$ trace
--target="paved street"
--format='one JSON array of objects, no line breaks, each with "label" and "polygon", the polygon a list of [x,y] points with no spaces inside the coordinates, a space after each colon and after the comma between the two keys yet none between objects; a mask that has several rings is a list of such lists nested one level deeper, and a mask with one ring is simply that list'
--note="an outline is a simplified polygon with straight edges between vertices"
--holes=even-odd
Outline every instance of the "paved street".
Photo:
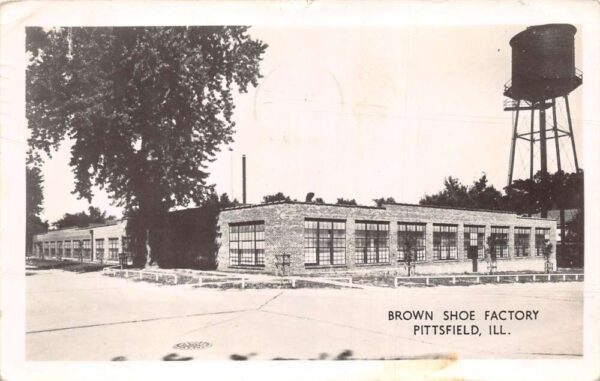
[{"label": "paved street", "polygon": [[[194,289],[189,286],[163,286],[103,276],[97,272],[80,274],[58,270],[34,271],[27,278],[27,294],[26,351],[28,360],[151,360],[260,359],[288,358],[311,359],[358,358],[362,359],[409,358],[424,356],[456,356],[460,358],[567,358],[582,354],[582,283],[553,283],[451,287],[354,290],[347,289],[233,290]],[[413,335],[414,325],[477,324],[483,335]],[[485,321],[484,310],[537,310],[537,320],[505,321]],[[434,321],[388,320],[388,310],[427,310],[433,313]],[[444,310],[473,310],[477,321],[443,321]],[[503,335],[490,335],[487,326],[501,323]],[[196,343],[198,348],[185,346]]]}]

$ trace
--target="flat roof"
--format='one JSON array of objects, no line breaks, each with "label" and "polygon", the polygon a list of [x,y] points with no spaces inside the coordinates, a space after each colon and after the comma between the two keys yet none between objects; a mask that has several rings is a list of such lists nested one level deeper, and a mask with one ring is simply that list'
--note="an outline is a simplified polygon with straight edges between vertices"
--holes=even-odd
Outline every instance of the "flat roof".
[{"label": "flat roof", "polygon": [[257,204],[249,204],[232,207],[220,209],[222,211],[253,208],[260,207],[276,205],[289,204],[309,205],[316,206],[327,206],[353,208],[374,209],[385,210],[384,207],[373,206],[355,205],[333,204],[327,203],[305,202],[297,201],[284,201],[279,201]]}]

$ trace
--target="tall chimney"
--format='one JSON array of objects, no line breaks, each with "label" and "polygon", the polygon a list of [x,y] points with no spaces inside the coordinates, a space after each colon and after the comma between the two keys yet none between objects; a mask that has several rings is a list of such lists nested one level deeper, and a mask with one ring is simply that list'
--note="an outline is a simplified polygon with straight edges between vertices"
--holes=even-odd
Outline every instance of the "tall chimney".
[{"label": "tall chimney", "polygon": [[246,157],[244,154],[242,157],[242,185],[243,189],[242,202],[244,204],[246,204]]}]

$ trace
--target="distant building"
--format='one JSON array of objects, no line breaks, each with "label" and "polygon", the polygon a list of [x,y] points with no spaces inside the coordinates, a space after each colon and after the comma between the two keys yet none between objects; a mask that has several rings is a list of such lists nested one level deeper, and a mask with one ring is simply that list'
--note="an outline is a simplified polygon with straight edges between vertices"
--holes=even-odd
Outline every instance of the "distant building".
[{"label": "distant building", "polygon": [[[386,204],[381,207],[353,206],[284,201],[273,203],[241,206],[222,210],[219,217],[220,246],[218,256],[218,269],[225,271],[243,271],[276,273],[284,262],[289,262],[289,273],[296,274],[324,271],[371,269],[377,268],[403,271],[405,260],[404,243],[408,236],[416,237],[416,273],[459,273],[486,270],[485,249],[487,238],[491,236],[496,243],[497,271],[526,270],[544,271],[543,247],[547,239],[556,248],[556,220],[533,217],[522,217],[510,212],[462,209],[404,204]],[[555,264],[554,249],[550,260]]]},{"label": "distant building", "polygon": [[33,236],[33,254],[38,257],[71,259],[88,261],[107,262],[119,262],[118,254],[123,252],[129,255],[129,241],[125,233],[126,220],[110,221],[104,224],[91,225],[86,227],[76,227],[49,231],[43,234],[38,234]]}]

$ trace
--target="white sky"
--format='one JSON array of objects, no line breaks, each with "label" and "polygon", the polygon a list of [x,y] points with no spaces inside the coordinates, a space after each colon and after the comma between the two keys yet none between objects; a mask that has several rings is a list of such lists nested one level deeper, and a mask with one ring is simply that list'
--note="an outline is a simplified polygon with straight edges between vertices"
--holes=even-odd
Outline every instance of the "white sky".
[{"label": "white sky", "polygon": [[[241,155],[247,155],[248,203],[259,203],[264,195],[281,191],[301,201],[311,191],[328,202],[335,202],[338,197],[355,198],[359,203],[371,205],[373,197],[392,196],[398,201],[416,203],[425,194],[440,191],[444,176],[453,175],[468,185],[484,172],[499,190],[506,185],[512,125],[511,113],[503,111],[503,85],[510,77],[510,38],[526,26],[484,27],[253,27],[249,34],[268,43],[261,70],[264,76],[259,86],[236,98],[235,118],[237,125],[234,143],[224,149],[210,166],[209,182],[215,184],[219,193],[226,192],[241,201]],[[67,212],[74,213],[87,208],[88,204],[71,194],[74,180],[68,164],[71,148],[65,144],[43,168],[45,179],[45,209],[43,218],[53,222]],[[579,88],[570,97],[580,166],[584,168],[581,140],[581,97]],[[528,177],[526,142],[517,147],[515,178]],[[120,216],[121,210],[110,205],[110,199],[97,189],[92,204]],[[562,138],[563,168],[570,171],[574,168],[568,141]],[[555,171],[554,142],[548,141],[549,170]],[[576,65],[581,66],[581,32],[576,35]],[[520,121],[523,130],[528,128],[528,117]],[[559,110],[559,123],[566,126],[566,121]]]}]

